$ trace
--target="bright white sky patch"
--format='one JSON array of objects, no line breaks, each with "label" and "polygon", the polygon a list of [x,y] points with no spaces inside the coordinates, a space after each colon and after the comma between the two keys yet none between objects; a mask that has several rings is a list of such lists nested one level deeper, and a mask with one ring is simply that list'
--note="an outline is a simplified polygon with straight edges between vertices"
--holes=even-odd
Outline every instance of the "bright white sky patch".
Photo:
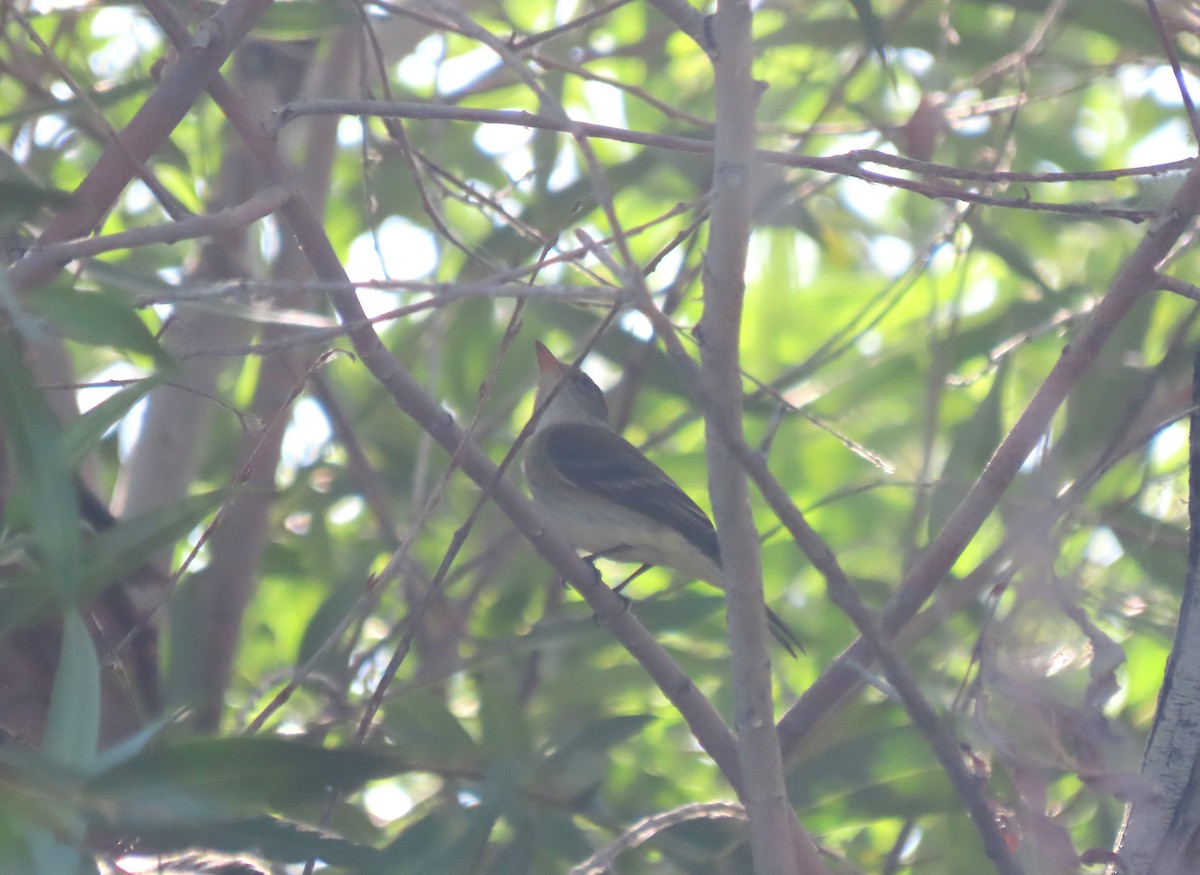
[{"label": "bright white sky patch", "polygon": [[564,23],[577,15],[579,4],[576,0],[557,0],[554,13],[554,21],[558,24]]},{"label": "bright white sky patch", "polygon": [[486,154],[499,157],[501,165],[509,178],[515,180],[525,178],[534,168],[530,144],[533,134],[531,129],[517,126],[493,124],[480,126],[476,131],[474,139],[478,148]]},{"label": "bright white sky patch", "polygon": [[[415,280],[429,277],[436,270],[438,254],[435,237],[427,230],[404,218],[393,216],[382,221],[378,231],[379,250],[369,232],[362,234],[351,243],[346,265],[349,278],[357,282],[385,277],[401,280]],[[359,291],[359,298],[368,317],[373,317],[397,307],[400,299],[395,293],[364,289]]]},{"label": "bright white sky patch", "polygon": [[259,247],[261,255],[265,263],[273,263],[280,253],[280,242],[279,226],[274,214],[265,216],[260,220]]},{"label": "bright white sky patch", "polygon": [[1161,430],[1152,440],[1150,446],[1150,456],[1154,464],[1158,467],[1164,467],[1180,456],[1186,448],[1187,438],[1187,426],[1182,422],[1176,422]]},{"label": "bright white sky patch", "polygon": [[886,275],[892,277],[898,276],[908,268],[913,256],[913,247],[910,242],[890,235],[879,235],[872,238],[869,244],[869,251],[872,262],[878,271]]},{"label": "bright white sky patch", "polygon": [[445,51],[444,39],[439,33],[427,37],[421,41],[411,53],[401,60],[397,68],[397,75],[399,80],[416,91],[426,91],[434,86],[437,75],[437,70]]},{"label": "bright white sky patch", "polygon": [[338,145],[345,147],[361,145],[363,137],[363,120],[354,116],[345,116],[339,119],[337,134]]},{"label": "bright white sky patch", "polygon": [[161,36],[156,26],[141,15],[134,14],[131,8],[114,5],[98,7],[92,19],[91,34],[102,41],[101,48],[89,55],[89,63],[96,78],[111,79],[127,71],[131,58],[151,56],[160,52],[162,45]]},{"label": "bright white sky patch", "polygon": [[572,185],[579,177],[579,166],[575,150],[571,145],[558,150],[555,165],[547,181],[548,188],[552,191],[560,191]]},{"label": "bright white sky patch", "polygon": [[1196,148],[1190,142],[1191,132],[1183,119],[1173,119],[1155,128],[1149,135],[1136,143],[1129,151],[1129,164],[1136,166],[1163,163],[1185,157]]},{"label": "bright white sky patch", "polygon": [[869,330],[860,335],[855,344],[857,350],[865,357],[870,357],[879,353],[882,348],[883,342],[882,334],[876,330]]},{"label": "bright white sky patch", "polygon": [[427,230],[400,216],[391,216],[380,223],[377,233],[379,247],[377,251],[372,235],[364,233],[354,240],[350,247],[347,269],[351,279],[355,281],[377,278],[381,269],[392,279],[415,280],[429,276],[436,268],[438,256],[435,237]]},{"label": "bright white sky patch", "polygon": [[594,122],[616,127],[627,127],[624,96],[621,90],[610,84],[588,80],[582,84],[586,107]]},{"label": "bright white sky patch", "polygon": [[532,136],[532,129],[514,125],[496,124],[485,124],[478,127],[475,134],[476,145],[485,153],[493,156],[506,154],[512,151],[526,146],[530,143]]},{"label": "bright white sky patch", "polygon": [[393,823],[408,814],[414,808],[414,802],[411,796],[394,781],[373,783],[363,791],[363,803],[369,815],[382,823]]},{"label": "bright white sky patch", "polygon": [[985,275],[972,277],[962,297],[960,307],[960,315],[968,316],[983,312],[994,304],[997,294],[997,284],[993,277]]},{"label": "bright white sky patch", "polygon": [[[124,461],[138,439],[144,418],[147,402],[144,396],[117,424],[119,457]],[[147,373],[124,361],[113,364],[89,378],[88,382],[99,383],[110,381],[124,381],[140,379],[146,377]],[[121,390],[123,386],[97,386],[81,388],[76,391],[76,402],[81,412],[85,413]]]},{"label": "bright white sky patch", "polygon": [[144,182],[139,179],[132,181],[125,191],[123,198],[127,210],[134,214],[141,213],[149,209],[156,203],[156,199]]},{"label": "bright white sky patch", "polygon": [[366,506],[361,496],[350,495],[339,500],[333,504],[327,514],[329,521],[335,525],[345,525],[357,520],[362,514]]},{"label": "bright white sky patch", "polygon": [[899,64],[916,76],[924,75],[932,68],[934,61],[933,55],[923,49],[913,48],[905,48],[897,51],[896,56]]},{"label": "bright white sky patch", "polygon": [[66,128],[64,120],[59,115],[43,115],[36,120],[33,127],[33,140],[37,145],[47,149],[52,148]]},{"label": "bright white sky patch", "polygon": [[282,440],[280,463],[282,467],[292,470],[313,464],[332,437],[332,430],[320,405],[312,398],[306,396],[301,398],[294,404],[291,418]]},{"label": "bright white sky patch", "polygon": [[838,192],[846,206],[860,216],[875,222],[882,222],[886,217],[890,207],[890,202],[895,195],[896,190],[884,185],[870,183],[860,180],[848,178],[839,183]]},{"label": "bright white sky patch", "polygon": [[1042,462],[1048,450],[1048,442],[1045,436],[1040,438],[1022,464],[1021,471],[1027,473],[1035,472]]},{"label": "bright white sky patch", "polygon": [[[1166,107],[1178,107],[1182,105],[1180,90],[1173,71],[1167,66],[1158,66],[1139,76],[1136,68],[1127,68],[1126,75],[1122,76],[1120,81],[1126,93],[1131,96],[1138,97],[1148,94],[1159,104]],[[1200,80],[1185,70],[1184,81],[1190,93],[1194,95],[1200,90]]]},{"label": "bright white sky patch", "polygon": [[1114,533],[1108,527],[1101,527],[1096,530],[1090,538],[1086,548],[1087,559],[1094,564],[1107,567],[1119,560],[1124,554],[1123,548]]},{"label": "bright white sky patch", "polygon": [[437,89],[443,94],[455,92],[465,88],[483,77],[500,63],[495,54],[489,49],[481,47],[444,61],[437,69]]},{"label": "bright white sky patch", "polygon": [[629,310],[620,317],[620,326],[625,332],[643,341],[648,341],[652,338],[654,333],[651,324],[645,315],[639,311]]}]

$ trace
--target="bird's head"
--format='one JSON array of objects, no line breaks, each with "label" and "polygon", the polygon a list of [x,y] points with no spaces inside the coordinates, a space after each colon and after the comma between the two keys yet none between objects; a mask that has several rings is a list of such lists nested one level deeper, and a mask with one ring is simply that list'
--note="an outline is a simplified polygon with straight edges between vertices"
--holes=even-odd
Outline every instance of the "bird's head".
[{"label": "bird's head", "polygon": [[608,425],[608,412],[603,393],[591,378],[582,372],[558,360],[541,342],[537,342],[536,347],[539,372],[539,379],[536,403],[539,409],[556,385],[563,384],[538,421],[537,428],[541,429],[558,423],[575,423]]}]

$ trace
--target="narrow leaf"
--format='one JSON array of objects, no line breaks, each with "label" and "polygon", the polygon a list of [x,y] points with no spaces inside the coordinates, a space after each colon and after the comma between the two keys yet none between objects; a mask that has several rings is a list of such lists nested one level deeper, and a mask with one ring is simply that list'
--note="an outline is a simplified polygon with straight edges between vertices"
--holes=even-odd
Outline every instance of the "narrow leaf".
[{"label": "narrow leaf", "polygon": [[69,467],[73,470],[113,426],[117,424],[149,391],[162,383],[164,379],[159,375],[152,375],[118,391],[70,423],[63,431],[64,452]]},{"label": "narrow leaf", "polygon": [[100,668],[92,639],[78,610],[70,610],[64,614],[61,654],[53,686],[42,751],[58,762],[85,771],[89,771],[95,762],[99,733],[100,709]]},{"label": "narrow leaf", "polygon": [[14,468],[19,473],[21,486],[28,497],[34,542],[47,571],[53,591],[63,604],[70,604],[80,581],[78,508],[73,478],[66,464],[58,422],[33,381],[21,358],[22,342],[12,329],[0,334],[0,419]]}]

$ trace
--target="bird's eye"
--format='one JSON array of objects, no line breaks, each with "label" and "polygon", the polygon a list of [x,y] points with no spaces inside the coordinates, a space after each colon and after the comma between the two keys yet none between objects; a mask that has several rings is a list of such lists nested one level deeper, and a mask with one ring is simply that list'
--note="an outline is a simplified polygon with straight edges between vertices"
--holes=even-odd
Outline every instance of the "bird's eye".
[{"label": "bird's eye", "polygon": [[603,393],[593,380],[585,374],[579,373],[576,382],[584,403],[599,416],[607,422],[608,414],[607,405]]}]

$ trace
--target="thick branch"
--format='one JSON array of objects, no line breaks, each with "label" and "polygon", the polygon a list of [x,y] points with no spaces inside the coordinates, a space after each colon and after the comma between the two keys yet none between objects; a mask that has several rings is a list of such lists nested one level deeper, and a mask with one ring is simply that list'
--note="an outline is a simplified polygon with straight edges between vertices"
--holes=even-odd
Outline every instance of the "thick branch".
[{"label": "thick branch", "polygon": [[[978,480],[947,522],[943,530],[910,573],[883,614],[882,629],[891,640],[915,614],[941,582],[994,508],[1048,427],[1053,416],[1125,316],[1142,297],[1156,288],[1160,280],[1155,270],[1200,210],[1200,166],[1195,164],[1167,210],[1151,228],[1113,280],[1105,297],[1094,309],[1074,340],[1065,347],[1056,365],[987,464]],[[869,648],[861,639],[844,652],[792,707],[778,725],[785,752],[795,748],[830,706],[853,687],[859,676],[853,666],[873,659]]]},{"label": "thick branch", "polygon": [[[357,326],[349,335],[359,357],[404,413],[420,424],[448,452],[454,455],[465,473],[482,488],[491,488],[494,501],[535,548],[578,592],[682,714],[697,739],[740,796],[744,790],[733,737],[718,713],[625,606],[620,597],[605,586],[569,544],[547,531],[530,502],[506,477],[494,483],[496,467],[475,443],[464,440],[463,431],[386,349],[367,320],[355,294],[346,287],[331,296],[341,319]],[[271,183],[283,185],[293,194],[282,211],[320,280],[348,285],[348,278],[319,221],[284,160],[237,92],[223,78],[215,77],[208,91],[260,164]],[[174,44],[187,43],[187,30],[163,0],[146,0],[146,6]]]},{"label": "thick branch", "polygon": [[765,461],[744,442],[729,438],[734,452],[778,518],[824,578],[831,599],[851,620],[881,663],[885,674],[919,732],[925,737],[975,824],[985,850],[1000,874],[1017,875],[1022,871],[1006,845],[981,784],[968,770],[953,735],[940,720],[922,693],[915,677],[887,641],[874,614],[861,599],[830,549],[804,518],[787,493],[771,473]]},{"label": "thick branch", "polygon": [[742,399],[739,352],[750,222],[754,197],[752,183],[755,161],[755,85],[752,78],[751,9],[745,0],[721,0],[714,22],[719,52],[715,61],[716,119],[713,182],[714,194],[704,272],[705,310],[698,331],[703,379],[712,392],[705,411],[710,491],[718,531],[725,582],[738,753],[745,782],[743,799],[749,819],[752,855],[756,871],[776,875],[799,872],[803,843],[793,841],[794,814],[788,802],[778,738],[773,729],[773,702],[761,561],[745,475],[719,434],[742,435]]},{"label": "thick branch", "polygon": [[[1142,775],[1155,792],[1135,801],[1128,810],[1116,848],[1127,871],[1160,875],[1179,875],[1194,868],[1194,845],[1200,805],[1195,784],[1196,769],[1200,759],[1200,739],[1195,730],[1200,721],[1200,601],[1195,595],[1200,582],[1200,412],[1193,410],[1190,423],[1189,502],[1190,526],[1188,568],[1179,620],[1159,699],[1158,708],[1143,758]],[[1200,404],[1200,354],[1193,362],[1193,404]]]},{"label": "thick branch", "polygon": [[[107,212],[138,170],[138,163],[147,160],[165,140],[190,109],[214,75],[270,4],[270,0],[239,0],[225,4],[212,18],[201,25],[194,37],[185,30],[179,45],[180,57],[164,74],[158,86],[119,135],[119,140],[108,145],[88,174],[73,193],[73,205],[55,216],[38,240],[41,246],[87,236]],[[62,268],[57,264],[27,265],[24,259],[13,265],[10,276],[16,291],[27,291],[52,279]]]}]

